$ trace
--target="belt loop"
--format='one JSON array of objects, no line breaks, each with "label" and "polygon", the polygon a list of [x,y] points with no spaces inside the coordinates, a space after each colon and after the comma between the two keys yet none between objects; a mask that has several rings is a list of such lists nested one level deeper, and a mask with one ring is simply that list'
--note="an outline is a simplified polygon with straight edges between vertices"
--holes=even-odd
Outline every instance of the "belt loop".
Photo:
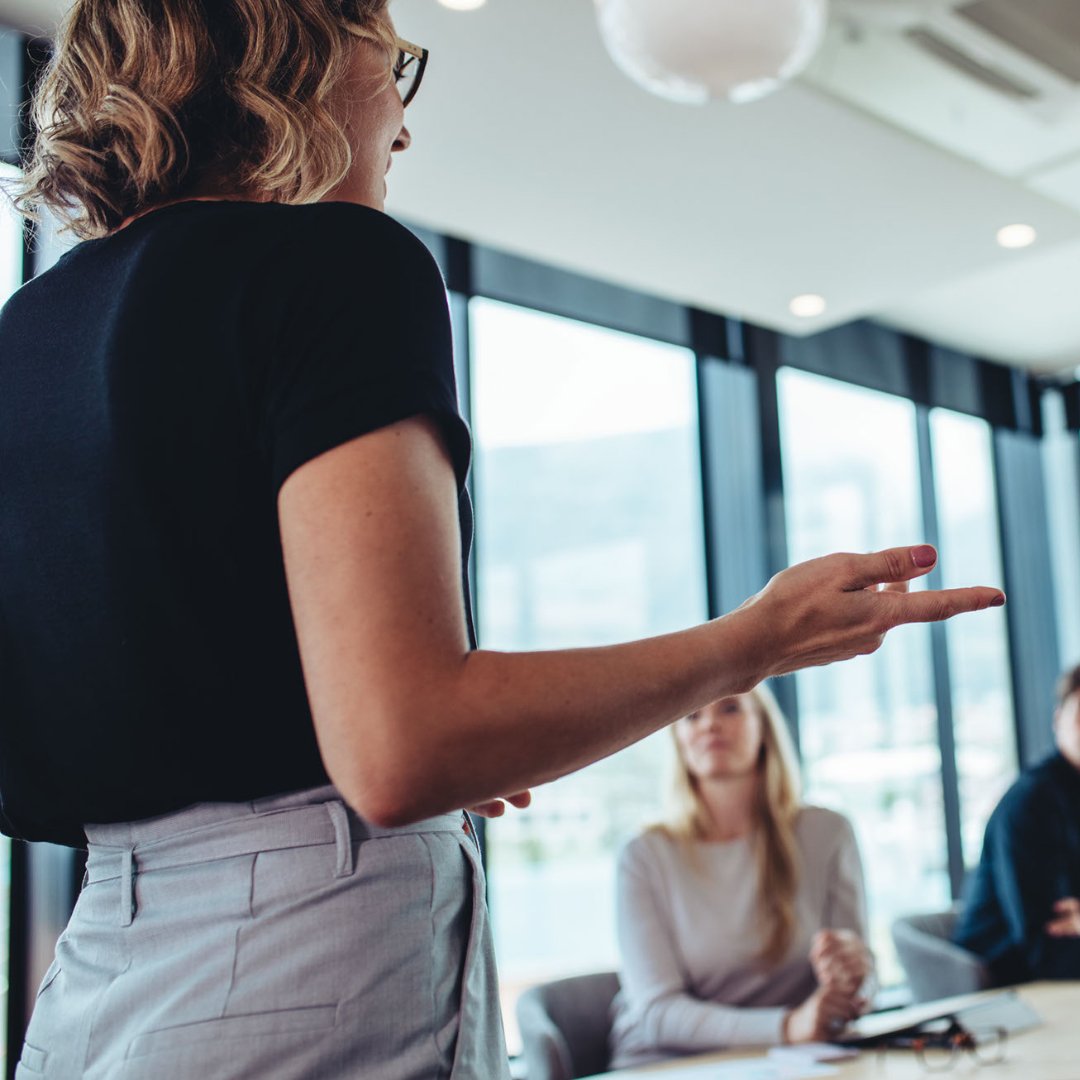
[{"label": "belt loop", "polygon": [[120,901],[120,926],[131,926],[135,910],[135,900],[133,854],[133,848],[125,848],[122,853]]},{"label": "belt loop", "polygon": [[345,805],[340,801],[334,801],[326,802],[327,810],[334,829],[337,860],[335,874],[338,878],[350,876],[353,872],[354,866],[351,831],[349,825],[348,815]]}]

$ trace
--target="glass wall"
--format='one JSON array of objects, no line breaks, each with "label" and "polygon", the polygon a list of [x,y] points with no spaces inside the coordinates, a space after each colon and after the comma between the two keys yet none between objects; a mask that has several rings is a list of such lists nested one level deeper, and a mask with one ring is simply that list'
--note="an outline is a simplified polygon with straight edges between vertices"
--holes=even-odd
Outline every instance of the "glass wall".
[{"label": "glass wall", "polygon": [[[800,736],[807,800],[844,812],[854,823],[866,872],[871,938],[883,984],[902,980],[891,940],[890,925],[899,914],[942,908],[950,903],[941,765],[928,627],[912,626],[895,630],[879,653],[842,664],[797,673]],[[793,563],[837,551],[865,552],[923,540],[915,408],[908,400],[792,369],[777,373],[789,561]]]},{"label": "glass wall", "polygon": [[[973,867],[980,858],[983,832],[991,812],[1018,772],[1005,610],[990,610],[974,618],[964,618],[946,624],[961,821],[961,840],[965,866]],[[940,566],[943,587],[959,587],[979,583],[1000,585],[1003,580],[991,430],[985,420],[938,408],[929,413],[940,542]]]},{"label": "glass wall", "polygon": [[1043,398],[1043,417],[1046,434],[1043,448],[1046,474],[1049,532],[1055,581],[1057,625],[1062,666],[1067,668],[1080,662],[1080,453],[1077,432],[1068,430],[1064,399],[1059,391],[1048,391]]},{"label": "glass wall", "polygon": [[[476,298],[470,305],[477,526],[477,598],[480,642],[485,647],[520,650],[599,645],[675,630],[701,621],[707,616],[694,356],[684,349],[492,301]],[[617,850],[640,826],[658,817],[669,743],[662,733],[603,762],[537,790],[533,808],[495,821],[488,828],[490,900],[509,1028],[514,1042],[511,1004],[525,986],[551,978],[615,968],[613,869]]]},{"label": "glass wall", "polygon": [[[23,247],[21,219],[15,214],[6,195],[0,189],[0,303],[1,305],[22,282]],[[18,175],[18,169],[0,162],[0,181],[12,179]]]}]

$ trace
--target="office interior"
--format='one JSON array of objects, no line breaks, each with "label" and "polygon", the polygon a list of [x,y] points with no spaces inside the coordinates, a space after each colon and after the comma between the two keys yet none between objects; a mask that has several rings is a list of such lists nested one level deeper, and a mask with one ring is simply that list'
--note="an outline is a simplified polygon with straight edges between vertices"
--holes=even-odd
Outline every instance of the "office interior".
[{"label": "office interior", "polygon": [[[460,403],[475,438],[473,600],[481,645],[510,650],[601,644],[667,632],[732,610],[787,564],[836,550],[865,551],[926,540],[941,552],[928,586],[1000,585],[1010,597],[1005,608],[945,624],[901,628],[877,655],[780,679],[774,686],[798,744],[808,800],[841,810],[853,821],[865,861],[872,939],[884,992],[902,1001],[905,979],[889,929],[904,914],[947,910],[960,899],[990,811],[1020,771],[1050,751],[1055,677],[1080,659],[1080,381],[1080,25],[1070,72],[1046,68],[1016,44],[999,50],[1036,89],[1027,97],[967,69],[899,24],[836,1],[818,54],[797,78],[760,101],[686,106],[650,95],[612,64],[586,0],[490,0],[473,10],[453,10],[435,0],[396,0],[398,31],[432,50],[424,88],[408,116],[414,145],[393,163],[387,208],[430,247],[446,278],[456,338]],[[672,741],[665,733],[535,792],[534,804],[483,826],[488,886],[511,1050],[516,1049],[513,1003],[527,987],[576,974],[615,970],[614,859],[621,844],[662,814]],[[4,840],[0,846],[0,940],[6,953],[6,1049],[16,1050],[40,979],[82,880],[77,852]],[[63,0],[0,0],[0,172],[15,174],[28,128],[24,104]],[[66,242],[44,229],[35,242],[6,208],[0,211],[0,301],[59,257]],[[957,2],[917,6],[963,27]],[[1029,226],[1027,245],[1008,247],[1003,228]],[[970,24],[976,56],[988,32]]]}]

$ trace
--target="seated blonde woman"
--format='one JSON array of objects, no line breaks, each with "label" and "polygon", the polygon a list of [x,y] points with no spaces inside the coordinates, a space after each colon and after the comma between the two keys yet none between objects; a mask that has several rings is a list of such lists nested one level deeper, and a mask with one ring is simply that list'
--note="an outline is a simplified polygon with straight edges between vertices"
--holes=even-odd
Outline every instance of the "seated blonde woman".
[{"label": "seated blonde woman", "polygon": [[798,768],[786,725],[772,694],[761,686],[750,693],[722,699],[676,722],[672,727],[677,753],[675,815],[627,844],[619,862],[617,928],[622,961],[622,989],[614,1007],[612,1067],[627,1067],[679,1055],[736,1047],[826,1040],[864,1009],[863,988],[873,961],[867,948],[863,874],[854,834],[848,820],[834,811],[801,804]]}]

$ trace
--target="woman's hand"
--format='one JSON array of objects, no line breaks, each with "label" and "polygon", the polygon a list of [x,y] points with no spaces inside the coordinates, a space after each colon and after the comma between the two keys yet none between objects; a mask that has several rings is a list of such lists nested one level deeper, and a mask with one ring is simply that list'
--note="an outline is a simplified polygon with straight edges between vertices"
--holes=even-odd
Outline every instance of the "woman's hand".
[{"label": "woman's hand", "polygon": [[500,799],[491,800],[469,808],[469,812],[486,818],[496,818],[504,815],[508,803],[518,809],[525,809],[531,804],[532,796],[530,791],[526,790]]},{"label": "woman's hand", "polygon": [[850,1021],[861,1015],[864,1003],[852,995],[835,988],[822,986],[800,1005],[786,1015],[783,1022],[782,1035],[784,1043],[803,1043],[825,1041],[835,1038]]},{"label": "woman's hand", "polygon": [[751,631],[760,660],[760,679],[876,652],[890,629],[906,623],[940,621],[961,613],[1003,605],[1006,599],[1000,589],[983,587],[907,592],[907,582],[929,573],[938,560],[934,547],[923,545],[890,549],[867,555],[837,554],[801,563],[774,576],[765,588],[737,609],[743,619],[756,620],[756,631]]},{"label": "woman's hand", "polygon": [[819,986],[833,988],[854,996],[872,970],[870,953],[858,935],[850,930],[835,930],[828,929],[817,932],[812,940],[809,959]]}]

